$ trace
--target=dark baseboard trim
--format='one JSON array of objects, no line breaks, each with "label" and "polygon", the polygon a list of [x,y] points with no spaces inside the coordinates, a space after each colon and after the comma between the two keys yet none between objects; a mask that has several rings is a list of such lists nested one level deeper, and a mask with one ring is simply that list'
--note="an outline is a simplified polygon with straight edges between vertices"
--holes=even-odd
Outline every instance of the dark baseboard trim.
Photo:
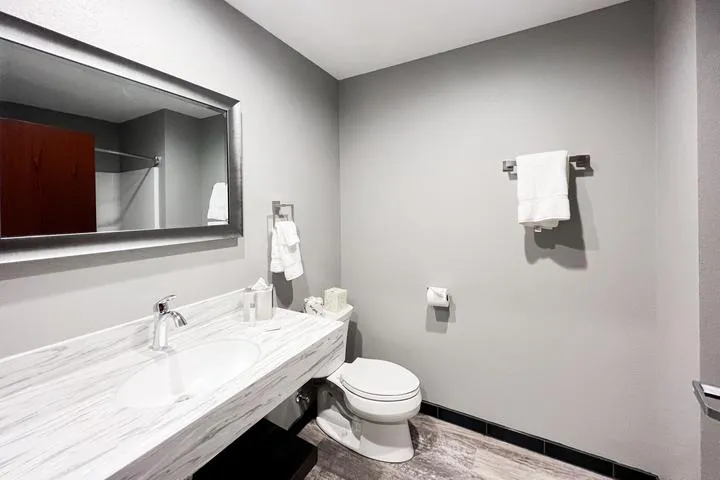
[{"label": "dark baseboard trim", "polygon": [[621,480],[658,480],[659,476],[634,468],[545,439],[518,431],[428,402],[422,401],[420,413],[436,418],[503,441],[606,476],[610,478]]}]

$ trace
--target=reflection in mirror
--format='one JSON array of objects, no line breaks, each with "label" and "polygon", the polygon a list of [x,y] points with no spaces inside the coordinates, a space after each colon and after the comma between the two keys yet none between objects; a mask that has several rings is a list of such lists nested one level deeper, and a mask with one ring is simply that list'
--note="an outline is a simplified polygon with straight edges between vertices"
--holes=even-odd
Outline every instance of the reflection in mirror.
[{"label": "reflection in mirror", "polygon": [[193,227],[228,223],[228,165],[227,112],[139,83],[0,39],[0,237],[16,237],[111,231]]}]

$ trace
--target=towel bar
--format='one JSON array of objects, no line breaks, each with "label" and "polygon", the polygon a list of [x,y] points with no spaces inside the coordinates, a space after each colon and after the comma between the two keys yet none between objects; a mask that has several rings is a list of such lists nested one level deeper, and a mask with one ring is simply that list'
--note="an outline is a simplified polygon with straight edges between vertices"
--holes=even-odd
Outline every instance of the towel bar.
[{"label": "towel bar", "polygon": [[[568,161],[574,164],[576,168],[581,169],[585,169],[589,167],[590,159],[590,155],[585,154],[583,155],[575,155],[569,156]],[[517,162],[514,160],[504,160],[502,166],[502,171],[508,173],[514,174],[516,171]]]}]

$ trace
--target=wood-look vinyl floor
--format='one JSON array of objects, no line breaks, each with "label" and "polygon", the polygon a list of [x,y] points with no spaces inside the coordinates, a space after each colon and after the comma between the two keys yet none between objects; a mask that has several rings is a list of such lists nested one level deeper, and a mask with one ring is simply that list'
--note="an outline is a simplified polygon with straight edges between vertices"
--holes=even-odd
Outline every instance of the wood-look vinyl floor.
[{"label": "wood-look vinyl floor", "polygon": [[411,420],[411,432],[416,453],[414,459],[402,464],[389,464],[368,459],[344,447],[328,437],[311,421],[298,435],[318,447],[318,463],[306,478],[310,480],[416,480],[449,479],[457,480],[470,479],[493,480],[603,480],[608,478],[463,428],[420,414]]}]

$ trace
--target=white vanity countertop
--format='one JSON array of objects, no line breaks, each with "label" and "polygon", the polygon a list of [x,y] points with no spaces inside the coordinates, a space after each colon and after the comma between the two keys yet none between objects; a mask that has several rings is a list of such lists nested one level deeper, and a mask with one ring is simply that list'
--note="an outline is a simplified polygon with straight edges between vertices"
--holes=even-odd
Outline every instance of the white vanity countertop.
[{"label": "white vanity countertop", "polygon": [[[191,326],[183,329],[169,329],[169,343],[177,351],[216,340],[241,339],[254,341],[261,348],[261,356],[253,366],[209,395],[190,399],[172,406],[138,409],[121,407],[116,399],[118,389],[129,377],[164,353],[151,351],[147,342],[148,319],[132,323],[134,329],[113,330],[110,337],[87,336],[72,340],[72,344],[59,344],[0,362],[0,479],[174,479],[190,475],[312,377],[319,367],[344,355],[343,346],[344,327],[340,322],[279,309],[273,320],[249,327],[236,311],[193,324],[192,312],[185,313]],[[117,341],[117,334],[132,332],[135,337],[125,342]],[[279,330],[265,331],[270,323],[282,326]]]}]

